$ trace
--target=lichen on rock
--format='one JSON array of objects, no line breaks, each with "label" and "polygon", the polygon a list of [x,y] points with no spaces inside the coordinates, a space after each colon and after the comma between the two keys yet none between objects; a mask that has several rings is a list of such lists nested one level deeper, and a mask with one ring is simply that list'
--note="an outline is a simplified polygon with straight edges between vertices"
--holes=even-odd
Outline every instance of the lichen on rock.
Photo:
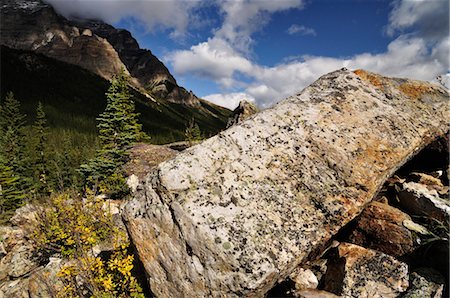
[{"label": "lichen on rock", "polygon": [[[324,246],[338,230],[359,214],[366,204],[372,199],[386,179],[407,160],[435,138],[447,132],[447,115],[448,93],[440,86],[418,81],[388,78],[362,71],[354,72],[343,69],[324,76],[301,92],[205,141],[201,144],[188,149],[149,173],[125,208],[123,215],[132,240],[149,277],[149,283],[153,293],[161,297],[231,297],[262,296],[276,283],[288,276],[314,252]],[[412,97],[400,89],[400,84],[427,86],[419,97]]]}]

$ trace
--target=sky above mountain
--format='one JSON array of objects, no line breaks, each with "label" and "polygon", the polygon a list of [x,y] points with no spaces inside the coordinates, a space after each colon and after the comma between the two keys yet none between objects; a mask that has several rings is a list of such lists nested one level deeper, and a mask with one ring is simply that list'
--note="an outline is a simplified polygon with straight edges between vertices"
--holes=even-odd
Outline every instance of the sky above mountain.
[{"label": "sky above mountain", "polygon": [[433,80],[440,74],[448,84],[449,74],[449,2],[445,0],[397,0],[393,1],[375,0],[227,0],[221,1],[133,0],[48,0],[62,15],[99,19],[130,31],[142,47],[149,49],[166,64],[177,79],[178,83],[201,97],[232,109],[243,99],[256,102],[260,107],[265,108],[290,95],[297,93],[325,73],[344,67],[352,69],[362,68],[386,75],[429,80]]}]

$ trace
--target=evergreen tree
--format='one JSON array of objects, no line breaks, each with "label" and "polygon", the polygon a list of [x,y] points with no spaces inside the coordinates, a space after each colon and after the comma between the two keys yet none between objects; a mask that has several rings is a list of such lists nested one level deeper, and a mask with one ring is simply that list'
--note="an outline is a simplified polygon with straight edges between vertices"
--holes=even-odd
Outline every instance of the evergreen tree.
[{"label": "evergreen tree", "polygon": [[3,156],[5,164],[17,175],[23,178],[25,175],[27,163],[25,159],[25,155],[24,151],[26,140],[24,126],[25,128],[25,115],[20,112],[20,102],[16,100],[12,92],[9,92],[0,106],[0,152]]},{"label": "evergreen tree", "polygon": [[132,145],[143,137],[142,129],[142,125],[138,123],[138,115],[135,111],[135,106],[130,94],[128,84],[128,79],[123,70],[119,75],[112,80],[112,83],[106,94],[107,100],[107,105],[105,111],[99,115],[97,119],[98,123],[99,136],[101,149],[100,150],[100,155],[112,160],[118,164],[122,164],[127,161],[128,156],[127,151]]},{"label": "evergreen tree", "polygon": [[0,224],[4,224],[13,214],[16,209],[22,205],[25,195],[20,189],[20,182],[18,177],[14,173],[10,167],[6,163],[4,157],[0,154]]},{"label": "evergreen tree", "polygon": [[97,152],[96,157],[87,164],[81,166],[80,170],[90,187],[95,186],[100,187],[100,192],[121,192],[124,188],[124,178],[120,167],[127,162],[129,157],[127,151],[134,143],[145,138],[145,134],[142,131],[142,125],[138,123],[138,115],[135,111],[135,106],[129,90],[128,79],[123,70],[119,75],[114,78],[106,94],[107,100],[107,105],[104,112],[97,117],[99,134],[100,148]]},{"label": "evergreen tree", "polygon": [[188,143],[189,143],[189,146],[192,146],[195,142],[203,140],[202,139],[202,134],[200,128],[193,118],[191,118],[191,119],[186,127],[185,134],[185,138]]},{"label": "evergreen tree", "polygon": [[42,103],[38,102],[36,113],[36,118],[35,122],[33,126],[34,138],[33,146],[34,150],[33,162],[32,163],[34,175],[34,188],[37,193],[41,195],[47,193],[47,177],[48,173],[47,168],[48,168],[47,139],[48,130],[46,118]]}]

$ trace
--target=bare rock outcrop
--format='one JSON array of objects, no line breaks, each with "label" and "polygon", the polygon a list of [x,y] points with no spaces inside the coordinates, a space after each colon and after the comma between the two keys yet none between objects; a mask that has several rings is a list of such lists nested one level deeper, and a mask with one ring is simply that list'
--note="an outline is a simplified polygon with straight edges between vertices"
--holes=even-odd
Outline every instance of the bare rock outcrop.
[{"label": "bare rock outcrop", "polygon": [[51,5],[40,0],[3,0],[0,21],[0,44],[16,49],[33,51],[61,61],[80,66],[106,79],[110,79],[123,68],[131,77],[131,83],[136,87],[146,91],[159,98],[172,102],[202,109],[204,113],[208,113],[208,109],[203,107],[205,101],[198,98],[191,92],[178,85],[175,79],[164,64],[149,50],[140,48],[138,43],[127,30],[117,29],[112,26],[101,21],[74,19],[67,19],[63,16],[58,14]]},{"label": "bare rock outcrop", "polygon": [[229,119],[227,124],[227,128],[232,126],[245,120],[251,116],[252,115],[257,113],[258,112],[258,108],[252,103],[245,100],[242,100],[233,112]]},{"label": "bare rock outcrop", "polygon": [[284,280],[288,276],[313,253],[321,250],[338,230],[359,214],[364,207],[375,195],[385,180],[412,156],[437,137],[446,133],[448,115],[447,108],[449,96],[446,90],[439,86],[424,82],[384,77],[363,71],[350,71],[343,69],[324,76],[301,92],[200,144],[186,150],[148,174],[131,201],[125,207],[123,215],[133,243],[149,277],[149,283],[154,294],[159,297],[261,297],[278,281]]},{"label": "bare rock outcrop", "polygon": [[126,69],[118,54],[107,40],[91,33],[83,32],[83,29],[73,25],[67,20],[57,14],[51,6],[39,0],[28,1],[22,0],[6,0],[2,4],[0,34],[2,44],[15,49],[30,50],[40,53],[55,59],[80,66],[93,72],[107,79],[118,73],[122,68]]}]

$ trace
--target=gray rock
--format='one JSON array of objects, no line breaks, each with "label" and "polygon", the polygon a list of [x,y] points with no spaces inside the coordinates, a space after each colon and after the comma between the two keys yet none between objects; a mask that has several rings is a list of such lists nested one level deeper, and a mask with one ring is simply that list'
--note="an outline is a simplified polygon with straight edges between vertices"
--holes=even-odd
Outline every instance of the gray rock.
[{"label": "gray rock", "polygon": [[39,266],[32,258],[32,253],[34,249],[29,245],[16,245],[13,250],[6,255],[0,262],[0,281],[1,281],[7,278],[19,278],[28,275],[35,269]]},{"label": "gray rock", "polygon": [[152,292],[159,297],[228,297],[263,296],[277,281],[286,279],[314,251],[323,247],[337,231],[355,217],[374,196],[385,180],[389,177],[407,160],[436,137],[447,132],[448,92],[440,86],[418,81],[387,78],[362,71],[341,70],[326,75],[297,95],[293,96],[208,140],[181,153],[174,158],[159,165],[157,169],[149,173],[132,200],[125,207],[123,215],[133,243],[148,275]]},{"label": "gray rock", "polygon": [[327,273],[324,277],[324,289],[344,297],[375,298],[392,298],[396,297],[408,288],[408,266],[392,257],[383,253],[368,249],[353,244],[343,243],[337,248],[337,255],[329,261]]},{"label": "gray rock", "polygon": [[450,201],[441,198],[435,189],[430,190],[426,185],[414,182],[403,183],[403,189],[398,196],[401,207],[409,213],[415,215],[431,217],[448,224],[450,216]]},{"label": "gray rock", "polygon": [[429,268],[420,268],[411,274],[410,279],[410,287],[403,297],[404,298],[441,298],[443,293],[443,289],[444,279],[438,273],[433,270]]}]

